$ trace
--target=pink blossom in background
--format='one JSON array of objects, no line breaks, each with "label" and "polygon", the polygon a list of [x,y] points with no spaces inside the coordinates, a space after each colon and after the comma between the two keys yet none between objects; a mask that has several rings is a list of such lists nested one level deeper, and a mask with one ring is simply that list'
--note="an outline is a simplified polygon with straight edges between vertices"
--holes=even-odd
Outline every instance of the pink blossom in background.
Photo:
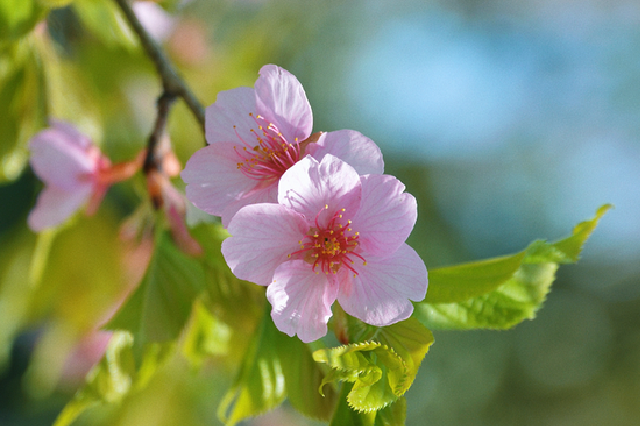
[{"label": "pink blossom in background", "polygon": [[328,153],[321,161],[308,156],[287,170],[279,181],[277,203],[262,203],[245,206],[236,213],[228,227],[231,237],[222,242],[222,252],[229,266],[238,278],[268,286],[267,296],[272,306],[272,317],[278,329],[292,336],[296,333],[303,342],[309,342],[326,335],[332,304],[336,299],[347,313],[369,324],[383,326],[408,318],[414,310],[411,301],[424,300],[427,288],[427,269],[417,253],[405,243],[417,219],[417,204],[414,197],[403,192],[405,186],[392,175],[360,175],[352,166]]},{"label": "pink blossom in background", "polygon": [[144,158],[143,152],[135,160],[114,165],[106,158],[87,136],[82,134],[72,125],[59,121],[53,121],[50,127],[36,134],[30,141],[30,163],[36,175],[44,182],[45,186],[28,218],[29,227],[36,232],[56,226],[64,222],[87,203],[86,213],[90,215],[96,211],[110,184],[129,178],[139,169]]},{"label": "pink blossom in background", "polygon": [[35,135],[30,142],[30,163],[35,173],[45,184],[45,188],[39,196],[35,207],[28,216],[28,224],[33,231],[40,231],[61,224],[89,201],[93,201],[88,209],[88,214],[96,210],[107,188],[107,184],[100,182],[97,178],[99,170],[110,165],[109,160],[101,155],[100,151],[87,136],[83,135],[72,125],[55,120],[51,126]]},{"label": "pink blossom in background", "polygon": [[174,28],[176,19],[174,18],[161,7],[158,3],[151,1],[137,1],[132,4],[132,9],[144,28],[155,40],[160,42],[164,40],[170,35]]},{"label": "pink blossom in background", "polygon": [[309,153],[318,160],[327,154],[332,154],[347,162],[361,174],[379,174],[383,172],[382,154],[375,143],[358,132],[349,130],[312,134],[312,112],[303,88],[296,78],[287,71],[274,65],[266,65],[260,71],[260,75],[253,88],[239,88],[220,92],[215,103],[206,109],[206,137],[208,145],[195,153],[187,163],[181,175],[187,185],[186,190],[187,198],[197,207],[212,215],[221,217],[223,225],[227,225],[235,213],[244,206],[252,203],[277,202],[278,181],[285,171]]}]

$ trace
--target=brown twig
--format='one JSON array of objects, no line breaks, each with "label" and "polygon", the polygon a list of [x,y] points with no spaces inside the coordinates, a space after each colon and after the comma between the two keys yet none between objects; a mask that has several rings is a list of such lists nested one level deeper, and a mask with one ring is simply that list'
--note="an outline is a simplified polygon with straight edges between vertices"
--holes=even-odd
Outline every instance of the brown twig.
[{"label": "brown twig", "polygon": [[158,143],[163,137],[167,122],[169,113],[171,106],[177,97],[169,92],[165,92],[157,99],[157,113],[156,120],[153,131],[149,137],[147,147],[146,156],[143,165],[143,172],[146,176],[151,172],[161,169],[162,158],[158,158],[158,154],[157,149]]},{"label": "brown twig", "polygon": [[122,11],[127,21],[138,37],[144,50],[153,62],[161,79],[163,88],[163,95],[182,98],[198,122],[204,134],[204,109],[202,105],[183,80],[179,75],[161,48],[153,39],[144,28],[136,16],[127,0],[114,0],[118,5]]}]

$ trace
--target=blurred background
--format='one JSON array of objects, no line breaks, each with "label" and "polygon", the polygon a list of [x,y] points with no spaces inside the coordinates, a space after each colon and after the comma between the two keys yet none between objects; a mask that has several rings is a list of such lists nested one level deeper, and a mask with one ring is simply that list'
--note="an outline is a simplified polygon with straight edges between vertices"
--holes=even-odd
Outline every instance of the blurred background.
[{"label": "blurred background", "polygon": [[[134,4],[141,20],[160,41],[204,105],[212,104],[220,90],[253,85],[261,66],[270,62],[286,68],[302,82],[314,112],[314,132],[354,128],[374,140],[383,150],[386,173],[397,175],[418,199],[420,218],[409,241],[430,268],[522,251],[533,239],[557,239],[569,235],[575,224],[593,216],[601,203],[614,203],[586,245],[579,265],[561,267],[552,291],[537,318],[508,331],[433,332],[436,339],[408,396],[407,425],[526,425],[637,425],[640,420],[640,17],[640,3],[634,0],[455,0],[451,1],[383,0],[318,1],[196,0],[171,3],[169,13],[151,1]],[[144,146],[153,123],[159,84],[151,66],[120,21],[103,19],[111,9],[98,6],[99,0],[79,0],[73,5],[54,10],[41,30],[49,42],[40,51],[48,80],[49,114],[73,122],[100,143],[104,152],[115,160],[129,159]],[[0,425],[49,425],[81,381],[69,370],[60,344],[43,345],[41,335],[55,340],[68,320],[89,329],[89,313],[80,319],[59,313],[15,308],[27,297],[19,285],[24,279],[35,237],[26,228],[26,217],[41,186],[30,170],[15,168],[15,176],[0,185],[0,301],[0,344],[9,352],[0,371]],[[100,409],[81,418],[78,424],[161,425],[181,424],[216,425],[217,400],[230,379],[207,369],[195,373],[177,359],[147,390],[126,403],[122,410]],[[97,217],[79,220],[79,230],[62,231],[71,254],[60,256],[55,274],[73,280],[69,298],[58,305],[59,312],[94,295],[86,290],[80,277],[68,278],[75,252],[109,242],[118,232],[119,221],[132,212],[137,202],[134,187],[116,184]],[[171,115],[171,136],[182,163],[204,143],[196,124],[182,104]],[[254,425],[313,424],[285,407],[253,421]],[[99,290],[115,301],[131,283],[104,279]],[[99,259],[117,258],[120,248],[104,248]],[[4,162],[5,174],[11,173],[14,162]],[[55,378],[44,374],[55,363]]]}]

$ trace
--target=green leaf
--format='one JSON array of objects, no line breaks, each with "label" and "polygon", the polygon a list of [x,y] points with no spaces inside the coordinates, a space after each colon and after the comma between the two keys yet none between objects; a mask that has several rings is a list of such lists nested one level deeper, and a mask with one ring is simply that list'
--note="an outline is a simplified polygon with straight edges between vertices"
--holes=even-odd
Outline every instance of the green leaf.
[{"label": "green leaf", "polygon": [[100,362],[89,372],[85,386],[77,392],[73,399],[63,409],[56,420],[53,426],[68,426],[85,410],[100,403],[118,403],[132,391],[137,391],[147,386],[149,380],[155,373],[158,368],[172,352],[173,345],[162,345],[156,344],[148,345],[139,362],[135,362],[137,357],[134,353],[134,340],[129,332],[115,332],[111,338],[105,354]]},{"label": "green leaf", "polygon": [[286,394],[283,366],[278,354],[278,350],[275,343],[278,332],[266,313],[264,319],[257,328],[248,350],[245,355],[240,371],[233,387],[226,394],[218,407],[218,415],[221,421],[227,425],[233,425],[244,419],[261,414],[276,407],[283,402]]},{"label": "green leaf", "polygon": [[336,395],[333,388],[329,387],[323,396],[316,391],[325,379],[325,371],[313,359],[310,348],[297,338],[288,336],[277,329],[271,319],[269,309],[265,306],[263,317],[254,334],[234,384],[224,397],[219,407],[218,414],[222,422],[228,425],[232,425],[247,418],[261,414],[280,405],[287,395],[292,406],[306,416],[325,421],[329,420],[336,402]]},{"label": "green leaf", "polygon": [[420,365],[434,340],[432,333],[413,317],[408,319],[388,326],[378,328],[370,338],[390,347],[403,360],[405,369],[404,374],[394,391],[398,395],[403,395],[411,386],[417,374]]},{"label": "green leaf", "polygon": [[0,43],[9,40],[16,40],[24,36],[32,30],[39,19],[43,18],[46,10],[37,2],[33,0],[0,0]]},{"label": "green leaf", "polygon": [[[429,328],[446,329],[507,329],[526,319],[534,318],[543,303],[555,277],[555,273],[560,263],[573,263],[577,261],[582,247],[602,216],[610,209],[612,205],[604,205],[598,209],[594,218],[579,224],[575,227],[572,235],[554,243],[535,241],[524,251],[516,255],[430,271],[427,297],[424,302],[415,303],[414,316]],[[464,295],[467,287],[471,287],[473,296],[462,301],[453,297],[448,298],[442,295],[449,294]],[[485,293],[476,294],[479,288],[485,288]],[[435,295],[430,297],[432,290]],[[513,271],[509,276],[509,269]],[[483,285],[476,285],[479,281]]]},{"label": "green leaf", "polygon": [[87,29],[103,43],[107,46],[121,46],[127,48],[132,48],[136,46],[136,39],[124,20],[124,18],[114,2],[101,0],[76,0],[73,5],[80,19]]},{"label": "green leaf", "polygon": [[343,426],[347,425],[352,426],[373,426],[376,418],[376,411],[366,412],[358,412],[349,407],[347,400],[348,395],[351,393],[353,387],[352,383],[347,382],[343,383],[339,401],[332,418],[330,426]]},{"label": "green leaf", "polygon": [[46,86],[44,80],[44,70],[38,44],[37,36],[32,34],[0,51],[0,118],[0,136],[0,182],[15,179],[19,176],[28,159],[28,148],[27,143],[30,137],[45,125],[47,110]]},{"label": "green leaf", "polygon": [[428,303],[449,303],[465,301],[494,290],[513,276],[520,266],[526,253],[522,252],[515,255],[480,261],[450,267],[436,268],[429,271],[429,285],[426,297],[424,301]]},{"label": "green leaf", "polygon": [[245,281],[239,280],[229,268],[221,252],[221,242],[230,235],[220,224],[201,224],[192,230],[192,235],[202,247],[204,254],[201,260],[206,275],[205,286],[205,291],[208,297],[207,301],[210,309],[218,319],[247,334],[253,331],[258,321],[262,320],[263,308],[266,300],[264,287]]},{"label": "green leaf", "polygon": [[396,402],[377,412],[377,415],[375,421],[375,426],[404,426],[406,417],[406,401],[404,397],[400,397]]},{"label": "green leaf", "polygon": [[3,247],[11,247],[11,251],[6,251],[0,260],[0,372],[3,372],[10,358],[12,346],[16,336],[29,321],[29,309],[33,299],[39,290],[38,286],[56,230],[50,230],[35,234],[25,230],[11,239],[2,241]]},{"label": "green leaf", "polygon": [[309,417],[319,420],[328,421],[336,404],[337,394],[332,386],[325,387],[323,396],[317,390],[325,380],[326,372],[323,366],[314,361],[310,347],[295,337],[290,337],[281,332],[276,332],[276,343],[279,358],[282,365],[288,401],[296,410]]},{"label": "green leaf", "polygon": [[[599,221],[604,215],[608,211],[614,206],[610,204],[605,204],[598,209],[594,218],[580,223],[574,227],[573,234],[568,237],[556,242],[552,245],[554,249],[560,252],[564,256],[558,261],[561,263],[574,263],[578,261],[584,244],[595,229]],[[533,261],[530,257],[529,262]]]},{"label": "green leaf", "polygon": [[177,338],[184,327],[191,313],[193,302],[203,290],[204,272],[200,262],[190,257],[175,247],[168,233],[162,233],[156,243],[155,251],[140,285],[104,328],[111,330],[127,330],[133,334],[138,349],[149,343],[171,341]]},{"label": "green leaf", "polygon": [[63,7],[69,4],[75,0],[36,0],[40,3],[46,6],[53,8],[58,8]]},{"label": "green leaf", "polygon": [[353,384],[346,382],[343,384],[339,402],[336,408],[331,421],[330,426],[342,426],[346,425],[353,426],[404,426],[406,417],[406,401],[404,397],[399,397],[397,401],[378,411],[362,412],[356,411],[350,408],[347,401],[347,397],[351,393]]},{"label": "green leaf", "polygon": [[226,355],[231,352],[230,348],[233,331],[230,326],[220,321],[209,312],[200,301],[196,301],[191,322],[185,333],[183,346],[182,348],[185,355],[195,367],[200,367],[206,359],[212,356],[219,356]]},{"label": "green leaf", "polygon": [[445,304],[429,304],[425,303],[415,304],[414,316],[427,326],[436,329],[507,329],[526,319],[534,318],[537,311],[544,301],[555,276],[558,264],[552,263],[534,265],[522,265],[512,278],[497,289],[491,292],[464,302]]},{"label": "green leaf", "polygon": [[353,382],[353,387],[346,398],[350,407],[358,411],[367,412],[378,410],[396,401],[400,395],[396,392],[404,393],[401,384],[406,374],[406,363],[389,346],[373,341],[368,342],[345,345],[334,348],[317,350],[313,353],[313,357],[317,362],[326,364],[334,369],[322,382],[322,386],[334,380]]}]

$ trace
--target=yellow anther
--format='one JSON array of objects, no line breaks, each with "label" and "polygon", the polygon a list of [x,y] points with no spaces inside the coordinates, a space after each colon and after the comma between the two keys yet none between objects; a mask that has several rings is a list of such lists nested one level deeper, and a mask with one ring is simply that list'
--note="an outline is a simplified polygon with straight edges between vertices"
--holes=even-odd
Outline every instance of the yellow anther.
[{"label": "yellow anther", "polygon": [[325,209],[328,209],[328,204],[325,204]]},{"label": "yellow anther", "polygon": [[288,254],[287,257],[290,258],[291,258],[291,254]]},{"label": "yellow anther", "polygon": [[343,212],[347,210],[344,208],[341,209],[342,213]]},{"label": "yellow anther", "polygon": [[355,232],[355,236],[359,236],[359,232]]},{"label": "yellow anther", "polygon": [[363,261],[363,266],[367,266],[367,262],[365,261]]}]

